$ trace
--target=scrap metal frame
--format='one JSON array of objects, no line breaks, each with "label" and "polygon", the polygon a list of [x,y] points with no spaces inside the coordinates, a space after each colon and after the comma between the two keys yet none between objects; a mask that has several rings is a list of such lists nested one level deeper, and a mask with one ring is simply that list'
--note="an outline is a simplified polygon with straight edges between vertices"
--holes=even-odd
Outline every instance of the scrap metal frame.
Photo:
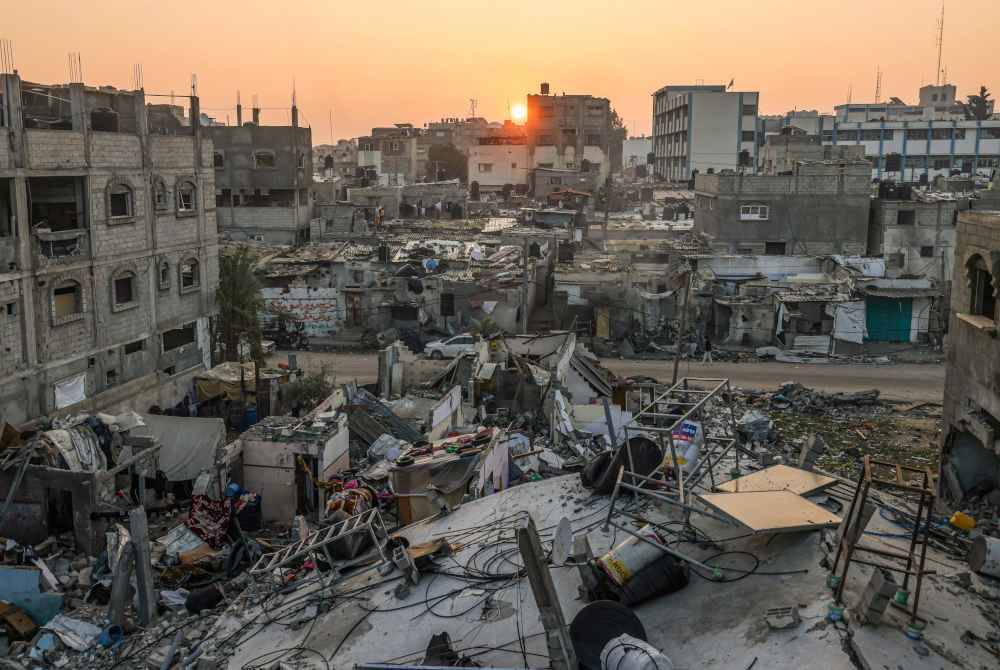
[{"label": "scrap metal frame", "polygon": [[255,577],[271,574],[276,570],[284,570],[299,560],[311,556],[315,559],[320,551],[332,570],[338,561],[330,554],[330,545],[351,535],[368,532],[383,563],[388,560],[383,545],[388,536],[378,509],[369,509],[347,519],[311,532],[306,538],[274,552],[267,553],[260,557],[248,572]]},{"label": "scrap metal frame", "polygon": [[[735,409],[733,405],[732,387],[728,378],[706,378],[684,377],[658,394],[664,385],[652,384],[640,384],[638,390],[651,390],[653,399],[623,426],[624,445],[628,459],[628,470],[625,474],[631,478],[631,485],[642,488],[650,479],[635,475],[635,465],[630,442],[630,432],[636,434],[655,434],[663,457],[669,452],[676,474],[680,502],[685,503],[691,489],[700,484],[707,474],[714,490],[715,483],[714,468],[731,450],[735,451],[737,470],[741,451],[752,457],[737,441]],[[707,430],[704,434],[705,448],[691,468],[689,479],[685,481],[684,469],[680,466],[673,438],[673,430],[684,421],[701,411],[709,401],[716,398],[722,398],[729,411],[731,437],[708,436]],[[652,418],[654,425],[645,425],[641,422],[645,418]],[[711,388],[692,388],[692,383],[703,385],[708,384]],[[668,414],[658,411],[663,404],[668,405]],[[681,414],[669,411],[673,406],[682,409]],[[716,452],[714,445],[721,445],[721,451]],[[663,443],[666,434],[666,447]]]},{"label": "scrap metal frame", "polygon": [[[884,486],[908,493],[919,495],[919,502],[907,553],[897,553],[860,544],[863,528],[854,529],[849,527],[843,529],[832,568],[833,576],[838,577],[835,595],[836,604],[842,606],[844,591],[851,562],[904,574],[902,590],[907,592],[911,576],[915,578],[914,596],[912,609],[905,610],[910,616],[910,625],[916,624],[919,619],[918,612],[922,583],[925,575],[935,573],[925,569],[927,547],[930,541],[930,527],[935,501],[934,476],[928,468],[923,469],[905,466],[892,462],[879,460],[865,454],[863,465],[850,507],[845,518],[844,524],[851,524],[858,509],[858,520],[864,518],[863,512],[873,484]],[[905,561],[905,568],[854,557],[857,550],[885,558]],[[904,472],[917,473],[923,481],[919,487],[906,483],[903,478]],[[889,468],[895,476],[891,479],[879,478],[875,468]],[[844,557],[841,575],[836,575],[842,553]]]}]

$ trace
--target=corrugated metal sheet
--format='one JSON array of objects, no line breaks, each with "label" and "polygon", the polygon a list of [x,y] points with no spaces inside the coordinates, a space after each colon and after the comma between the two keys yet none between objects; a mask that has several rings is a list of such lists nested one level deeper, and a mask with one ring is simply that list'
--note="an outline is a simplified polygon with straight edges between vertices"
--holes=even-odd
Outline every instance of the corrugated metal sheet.
[{"label": "corrugated metal sheet", "polygon": [[934,288],[897,288],[869,286],[862,288],[863,293],[868,296],[903,299],[905,298],[938,297],[942,297],[942,291]]}]

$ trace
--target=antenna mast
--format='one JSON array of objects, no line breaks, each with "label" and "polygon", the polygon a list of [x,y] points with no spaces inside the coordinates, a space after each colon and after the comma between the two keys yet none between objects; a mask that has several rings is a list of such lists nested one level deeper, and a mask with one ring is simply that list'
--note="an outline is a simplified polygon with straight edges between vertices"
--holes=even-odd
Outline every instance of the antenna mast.
[{"label": "antenna mast", "polygon": [[880,102],[881,95],[882,73],[880,66],[876,66],[876,83],[874,103]]},{"label": "antenna mast", "polygon": [[942,0],[940,17],[938,21],[938,26],[937,45],[938,49],[936,77],[936,85],[942,85],[942,63],[944,18],[945,10],[944,0]]}]

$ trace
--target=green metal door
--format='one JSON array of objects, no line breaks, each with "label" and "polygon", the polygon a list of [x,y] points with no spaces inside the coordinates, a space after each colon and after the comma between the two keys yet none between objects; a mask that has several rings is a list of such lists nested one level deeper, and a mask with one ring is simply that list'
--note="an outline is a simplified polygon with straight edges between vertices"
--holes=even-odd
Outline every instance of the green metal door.
[{"label": "green metal door", "polygon": [[908,342],[910,338],[910,331],[912,315],[912,298],[902,298],[902,299],[868,296],[866,300],[866,317],[867,335],[866,340],[870,341],[893,342]]}]

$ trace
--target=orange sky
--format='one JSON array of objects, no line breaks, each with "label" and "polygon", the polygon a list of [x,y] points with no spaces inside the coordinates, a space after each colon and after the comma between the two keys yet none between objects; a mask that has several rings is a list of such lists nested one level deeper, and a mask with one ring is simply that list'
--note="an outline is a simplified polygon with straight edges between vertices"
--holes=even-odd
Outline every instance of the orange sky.
[{"label": "orange sky", "polygon": [[[336,138],[366,134],[372,126],[403,122],[420,124],[443,117],[469,115],[469,98],[477,98],[479,115],[502,121],[509,105],[536,91],[540,81],[550,81],[553,91],[607,96],[633,133],[649,133],[652,90],[669,83],[726,83],[734,77],[736,90],[760,90],[762,113],[782,113],[793,108],[831,111],[853,83],[854,101],[873,99],[876,64],[883,70],[883,97],[894,95],[913,102],[920,84],[934,81],[936,21],[940,0],[843,0],[837,3],[791,2],[787,0],[715,0],[708,2],[562,0],[510,3],[470,0],[404,1],[296,0],[183,3],[113,0],[93,2],[52,0],[6,4],[0,36],[14,42],[17,65],[23,77],[48,84],[68,80],[67,52],[82,52],[86,83],[129,87],[133,63],[143,64],[147,92],[184,92],[197,72],[203,109],[224,121],[239,88],[246,108],[256,92],[263,107],[288,107],[294,76],[303,121],[313,126],[315,144],[329,141],[331,108]],[[949,78],[963,97],[983,84],[1000,94],[1000,69],[995,62],[1000,10],[997,0],[950,0],[946,16],[944,59]],[[263,121],[287,122],[287,112],[264,112]]]}]

